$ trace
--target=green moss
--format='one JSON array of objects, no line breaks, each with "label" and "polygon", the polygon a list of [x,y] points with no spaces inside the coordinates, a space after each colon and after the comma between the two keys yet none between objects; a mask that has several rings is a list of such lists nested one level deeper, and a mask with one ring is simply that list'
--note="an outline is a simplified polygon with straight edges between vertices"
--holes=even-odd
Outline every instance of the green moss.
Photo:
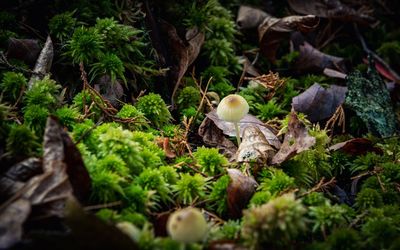
[{"label": "green moss", "polygon": [[69,107],[65,106],[56,110],[54,113],[59,119],[60,123],[66,127],[71,131],[74,125],[78,120],[80,115],[78,111],[73,107]]},{"label": "green moss", "polygon": [[340,227],[345,226],[347,222],[345,217],[348,216],[348,208],[343,205],[330,205],[328,202],[322,205],[309,207],[309,215],[312,219],[313,226],[312,228],[313,232],[321,232],[324,234],[326,234],[328,230],[333,230]]},{"label": "green moss", "polygon": [[367,208],[374,207],[379,207],[383,205],[382,197],[377,190],[369,188],[364,188],[357,194],[355,206],[360,210],[369,209]]},{"label": "green moss", "polygon": [[120,110],[116,115],[116,116],[120,118],[130,119],[134,120],[132,122],[128,124],[128,127],[132,130],[141,130],[147,127],[147,119],[145,118],[143,113],[136,109],[136,107],[132,105],[128,104],[124,104]]},{"label": "green moss", "polygon": [[191,204],[195,200],[201,200],[205,197],[206,179],[199,174],[191,175],[187,173],[181,173],[179,179],[176,183],[172,188],[175,194],[177,201],[182,204],[187,205]]},{"label": "green moss", "polygon": [[270,201],[273,197],[273,195],[268,191],[267,191],[260,190],[255,193],[254,194],[249,202],[249,207],[261,206],[262,205]]},{"label": "green moss", "polygon": [[115,54],[111,53],[106,53],[99,56],[98,61],[99,62],[96,62],[91,65],[91,69],[89,73],[91,76],[91,81],[100,76],[107,75],[109,75],[111,79],[111,84],[115,84],[117,79],[117,78],[122,79],[126,86],[127,82],[124,74],[125,72],[125,68],[123,63],[119,57]]},{"label": "green moss", "polygon": [[24,100],[25,105],[36,105],[50,109],[54,109],[59,103],[59,98],[60,90],[61,86],[56,83],[56,81],[52,80],[48,75],[41,80],[34,81],[32,88],[25,93]]},{"label": "green moss", "polygon": [[30,128],[40,137],[43,135],[45,128],[47,119],[50,113],[50,111],[45,107],[39,106],[41,105],[29,105],[24,108],[24,123]]},{"label": "green moss", "polygon": [[148,169],[145,169],[138,175],[136,179],[136,183],[146,190],[151,190],[155,191],[157,196],[158,195],[161,199],[161,200],[165,202],[171,199],[170,196],[171,192],[171,188],[169,184],[167,183],[166,182],[164,178],[158,169],[152,169],[146,168]]},{"label": "green moss", "polygon": [[337,249],[346,250],[361,249],[363,244],[360,236],[358,232],[352,229],[342,228],[336,230],[327,238],[327,242],[329,245],[329,249]]},{"label": "green moss", "polygon": [[27,80],[23,74],[22,73],[8,72],[4,72],[2,80],[0,84],[0,87],[4,100],[13,103],[16,101],[26,87],[27,85]]},{"label": "green moss", "polygon": [[159,94],[150,93],[146,95],[139,98],[136,104],[137,109],[142,112],[143,112],[147,119],[149,119],[155,126],[160,127],[164,125],[170,121],[171,117],[171,115],[164,101]]},{"label": "green moss", "polygon": [[222,175],[217,181],[213,183],[212,187],[211,192],[209,195],[209,200],[210,198],[212,202],[210,206],[219,214],[222,215],[226,212],[227,212],[227,204],[228,200],[227,199],[228,197],[227,188],[230,182],[230,177],[227,175]]},{"label": "green moss", "polygon": [[120,197],[124,196],[124,192],[122,186],[123,178],[117,174],[111,171],[103,170],[91,170],[90,174],[92,182],[92,188],[91,199],[100,202],[107,203],[117,201]]},{"label": "green moss", "polygon": [[56,37],[59,41],[64,42],[68,40],[72,35],[76,27],[77,23],[77,19],[73,17],[74,13],[72,12],[63,12],[65,13],[58,14],[52,17],[49,22],[49,26],[50,34],[51,34]]},{"label": "green moss", "polygon": [[6,141],[6,150],[11,156],[16,157],[14,156],[25,157],[32,156],[36,154],[40,145],[36,136],[26,125],[13,125],[10,129],[9,134]]},{"label": "green moss", "polygon": [[223,155],[219,154],[218,149],[214,148],[207,148],[203,146],[204,147],[197,148],[197,151],[193,153],[193,155],[197,162],[200,166],[201,167],[201,171],[206,173],[210,175],[214,175],[222,172],[223,171],[223,167],[228,164],[228,161]]},{"label": "green moss", "polygon": [[200,103],[201,96],[200,92],[197,88],[190,86],[183,88],[179,93],[177,99],[177,103],[180,109],[186,109],[192,107],[193,107],[197,108]]},{"label": "green moss", "polygon": [[260,185],[258,189],[264,191],[270,192],[273,195],[277,195],[282,192],[291,188],[295,188],[294,179],[295,178],[287,176],[282,170],[278,169],[268,169],[267,172],[267,177],[260,180]]}]

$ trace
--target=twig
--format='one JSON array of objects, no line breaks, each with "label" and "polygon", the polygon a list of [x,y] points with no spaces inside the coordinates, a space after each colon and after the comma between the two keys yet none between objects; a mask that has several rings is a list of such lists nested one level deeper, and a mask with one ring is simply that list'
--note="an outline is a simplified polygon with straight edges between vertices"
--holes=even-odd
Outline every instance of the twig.
[{"label": "twig", "polygon": [[84,207],[84,209],[85,211],[96,210],[100,209],[105,208],[113,207],[121,205],[123,203],[120,201],[116,201],[114,202],[113,202],[105,204],[100,204],[88,206]]},{"label": "twig", "polygon": [[325,177],[322,177],[322,178],[317,185],[312,188],[306,192],[302,194],[299,195],[299,197],[303,197],[311,193],[325,188],[335,183],[336,183],[335,177],[332,177],[329,181],[325,182]]},{"label": "twig", "polygon": [[357,24],[353,24],[354,29],[356,34],[358,38],[359,39],[364,51],[368,54],[372,56],[373,58],[384,66],[396,79],[395,80],[396,83],[400,83],[400,76],[380,57],[373,51],[369,49],[367,45],[365,40],[361,34],[358,28]]},{"label": "twig", "polygon": [[331,129],[333,134],[333,129],[335,125],[336,121],[337,123],[337,125],[342,127],[342,133],[345,133],[345,113],[343,108],[342,105],[340,105],[332,116],[327,122],[324,129],[325,130]]}]

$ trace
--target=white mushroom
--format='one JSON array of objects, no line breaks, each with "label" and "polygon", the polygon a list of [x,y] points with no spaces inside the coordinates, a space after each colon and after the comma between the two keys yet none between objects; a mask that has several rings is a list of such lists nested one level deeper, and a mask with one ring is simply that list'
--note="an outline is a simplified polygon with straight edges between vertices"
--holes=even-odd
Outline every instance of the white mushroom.
[{"label": "white mushroom", "polygon": [[192,243],[197,242],[203,240],[207,232],[208,228],[207,223],[203,215],[199,209],[191,207],[186,208],[181,210],[177,210],[169,216],[167,223],[167,230],[172,239],[182,242],[187,243]]},{"label": "white mushroom", "polygon": [[238,124],[241,119],[247,114],[249,110],[249,106],[247,102],[242,96],[235,94],[231,94],[222,99],[217,108],[217,114],[220,119],[228,122],[232,122],[233,123],[235,127],[238,146],[240,145],[240,132]]}]

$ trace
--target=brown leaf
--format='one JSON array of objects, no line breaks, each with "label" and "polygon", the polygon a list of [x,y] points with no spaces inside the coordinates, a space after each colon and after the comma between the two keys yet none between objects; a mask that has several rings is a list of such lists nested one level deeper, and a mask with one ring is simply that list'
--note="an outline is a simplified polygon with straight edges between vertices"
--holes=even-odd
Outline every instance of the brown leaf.
[{"label": "brown leaf", "polygon": [[27,64],[30,65],[34,65],[39,54],[41,50],[40,46],[39,45],[39,41],[35,39],[22,39],[10,38],[8,41],[8,46],[6,55],[10,60],[11,58],[16,59],[23,61]]},{"label": "brown leaf", "polygon": [[124,95],[124,90],[121,81],[117,80],[114,82],[111,81],[111,77],[108,75],[103,75],[96,81],[95,88],[102,96],[105,100],[109,101],[111,105],[117,107],[121,105],[121,99]]},{"label": "brown leaf", "polygon": [[[252,115],[248,114],[238,123],[240,128],[240,135],[242,135],[245,128],[249,126],[257,126],[261,131],[264,135],[269,144],[273,146],[279,150],[281,143],[274,133],[272,132],[273,130],[266,125],[261,121]],[[236,136],[235,128],[233,123],[224,121],[219,118],[216,113],[216,109],[206,114],[207,118],[211,119],[219,129],[221,129],[225,135],[232,136]]]},{"label": "brown leaf", "polygon": [[231,159],[235,154],[237,150],[237,148],[234,143],[225,137],[221,129],[219,129],[211,119],[206,117],[203,121],[198,130],[198,134],[203,138],[203,142],[208,145],[214,147],[221,149],[223,154],[229,159]]},{"label": "brown leaf", "polygon": [[302,44],[296,44],[296,41],[294,41],[296,47],[298,47],[299,55],[294,66],[298,71],[308,71],[323,72],[324,69],[327,68],[335,69],[341,72],[346,72],[345,63],[344,59],[342,58],[326,54],[318,50],[311,45],[307,41]]},{"label": "brown leaf", "polygon": [[231,180],[227,188],[227,193],[228,209],[230,217],[235,218],[240,218],[242,215],[242,210],[247,207],[249,201],[256,190],[256,188],[258,185],[254,178],[244,175],[240,170],[236,169],[227,169],[227,172]]},{"label": "brown leaf", "polygon": [[344,87],[336,85],[332,85],[326,89],[321,86],[317,83],[314,83],[311,87],[299,95],[293,98],[292,102],[292,106],[296,112],[300,112],[306,114],[308,119],[312,122],[320,121],[328,118],[332,116],[340,105],[343,104],[347,90],[347,87]]},{"label": "brown leaf", "polygon": [[40,79],[44,77],[47,73],[48,74],[51,68],[54,54],[53,49],[53,44],[51,39],[48,35],[46,42],[37,59],[33,70],[36,74],[32,74],[32,75],[28,83],[28,89],[30,89],[33,85],[35,81]]},{"label": "brown leaf", "polygon": [[285,136],[282,146],[275,156],[273,158],[271,164],[280,164],[285,161],[291,158],[297,154],[308,149],[314,145],[316,141],[314,137],[310,136],[306,127],[298,118],[296,113],[292,110],[290,115],[288,127],[288,131]]},{"label": "brown leaf", "polygon": [[165,22],[161,22],[162,30],[166,32],[167,41],[170,51],[172,55],[173,65],[169,72],[174,83],[174,89],[172,95],[172,102],[173,104],[173,99],[180,84],[180,82],[186,72],[188,68],[195,60],[199,54],[205,39],[205,35],[196,28],[192,28],[186,32],[185,40],[182,40],[177,33],[176,28],[172,25],[164,21]]},{"label": "brown leaf", "polygon": [[345,21],[351,21],[359,23],[370,23],[375,20],[373,17],[369,16],[367,12],[358,11],[353,9],[337,0],[288,0],[289,4],[292,9],[297,12],[301,14],[311,14],[319,17],[337,19]]},{"label": "brown leaf", "polygon": [[260,75],[257,68],[253,66],[253,65],[248,58],[249,57],[243,56],[241,56],[239,60],[239,64],[240,62],[243,66],[243,71],[248,74],[254,77],[256,77]]},{"label": "brown leaf", "polygon": [[25,199],[21,198],[12,203],[1,211],[0,216],[0,249],[6,249],[12,246],[20,240],[22,236],[23,232],[23,224],[29,215],[31,210],[31,206],[29,201]]},{"label": "brown leaf", "polygon": [[238,11],[238,15],[236,21],[236,23],[239,29],[246,29],[255,28],[259,26],[259,25],[270,15],[259,9],[255,8],[249,6],[241,5]]},{"label": "brown leaf", "polygon": [[381,149],[377,147],[375,147],[371,141],[365,138],[354,138],[344,142],[338,143],[330,147],[329,150],[333,151],[337,151],[338,150],[345,153],[355,156],[363,155],[369,152],[373,152],[378,154],[382,154],[383,153]]},{"label": "brown leaf", "polygon": [[20,190],[24,187],[26,182],[32,177],[39,174],[43,173],[42,166],[42,162],[40,159],[32,157],[27,159],[12,166],[0,177],[0,202],[2,202],[9,198]]},{"label": "brown leaf", "polygon": [[313,30],[317,27],[319,23],[319,19],[313,15],[301,16],[289,16],[281,18],[278,18],[268,15],[260,25],[259,24],[258,30],[260,45],[261,52],[270,60],[274,62],[276,58],[276,52],[282,40],[290,34],[290,32],[297,31],[305,32],[309,32]]},{"label": "brown leaf", "polygon": [[258,127],[254,126],[247,126],[243,132],[243,138],[236,155],[237,162],[246,162],[253,161],[261,163],[265,163],[272,159],[276,152],[270,145],[266,139],[264,135]]}]

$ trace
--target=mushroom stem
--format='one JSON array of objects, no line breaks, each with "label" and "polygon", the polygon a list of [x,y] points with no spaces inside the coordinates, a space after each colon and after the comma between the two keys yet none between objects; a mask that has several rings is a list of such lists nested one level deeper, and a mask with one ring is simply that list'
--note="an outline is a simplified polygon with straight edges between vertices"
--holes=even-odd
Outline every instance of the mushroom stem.
[{"label": "mushroom stem", "polygon": [[239,147],[241,143],[240,135],[240,131],[239,127],[238,122],[233,122],[235,127],[236,133],[237,142],[238,146]]}]

